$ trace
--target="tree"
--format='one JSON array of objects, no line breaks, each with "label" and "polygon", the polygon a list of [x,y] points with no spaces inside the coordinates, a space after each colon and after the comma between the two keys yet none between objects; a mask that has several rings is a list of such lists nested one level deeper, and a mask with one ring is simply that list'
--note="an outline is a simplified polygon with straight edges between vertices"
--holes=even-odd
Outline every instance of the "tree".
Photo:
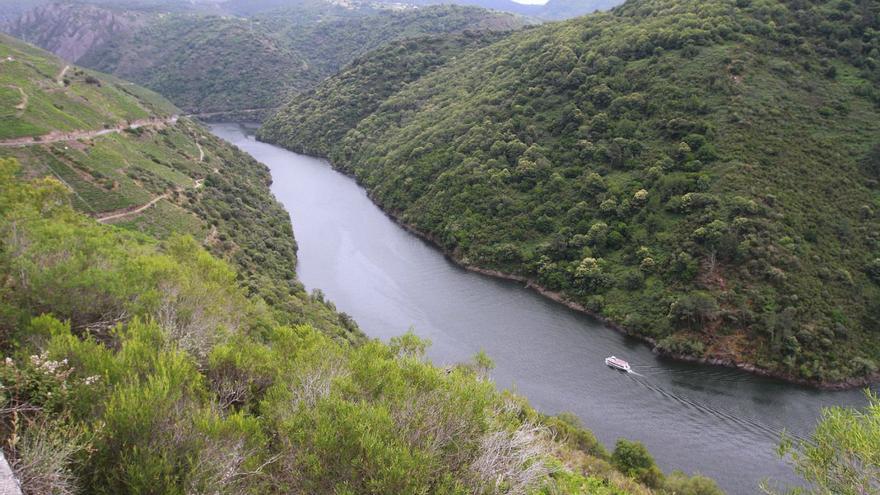
[{"label": "tree", "polygon": [[669,317],[676,322],[691,327],[696,325],[701,327],[706,325],[706,323],[714,320],[718,317],[719,308],[716,300],[710,293],[696,291],[680,298],[670,305]]},{"label": "tree", "polygon": [[[799,489],[793,492],[814,495],[863,495],[880,493],[880,397],[867,390],[868,406],[863,410],[844,407],[833,407],[823,410],[822,418],[810,439],[797,441],[784,435],[779,448],[779,454],[790,458],[795,470],[809,484],[809,488]],[[765,492],[772,493],[765,485]]]}]

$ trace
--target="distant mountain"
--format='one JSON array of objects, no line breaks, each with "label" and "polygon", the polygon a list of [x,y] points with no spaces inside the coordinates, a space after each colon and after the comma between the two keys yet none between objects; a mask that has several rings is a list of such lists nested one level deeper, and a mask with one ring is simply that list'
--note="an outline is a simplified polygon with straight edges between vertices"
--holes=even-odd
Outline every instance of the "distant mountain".
[{"label": "distant mountain", "polygon": [[623,3],[623,0],[549,0],[536,15],[536,17],[547,20],[561,20],[568,19],[599,11],[608,10]]},{"label": "distant mountain", "polygon": [[279,105],[289,93],[307,89],[355,58],[392,40],[420,35],[480,30],[505,31],[522,26],[525,21],[515,16],[471,7],[437,6],[398,11],[366,7],[350,8],[318,0],[301,0],[288,9],[248,18],[190,13],[162,13],[120,10],[83,4],[58,3],[32,9],[7,26],[10,34],[37,44],[82,65],[131,80],[160,92],[188,112],[215,118],[240,118],[259,119],[264,112]]},{"label": "distant mountain", "polygon": [[135,31],[153,20],[152,15],[141,12],[113,10],[86,4],[59,3],[35,8],[26,12],[5,26],[5,30],[23,40],[46,49],[68,61],[76,62],[86,54],[114,40],[129,36]]},{"label": "distant mountain", "polygon": [[416,5],[431,5],[452,3],[462,5],[475,6],[498,11],[519,14],[533,19],[548,20],[562,20],[592,13],[598,10],[607,10],[623,3],[623,0],[549,0],[545,5],[524,4],[509,0],[409,0],[409,3]]},{"label": "distant mountain", "polygon": [[[545,5],[529,5],[508,0],[304,0],[64,0],[68,3],[83,4],[130,12],[162,12],[179,13],[184,12],[248,17],[282,10],[299,10],[305,13],[313,13],[316,6],[326,9],[353,12],[364,10],[403,10],[432,5],[459,5],[477,7],[525,16],[533,20],[561,20],[611,8],[622,3],[622,0],[549,0]],[[12,21],[33,8],[57,2],[57,0],[0,0],[0,24]]]},{"label": "distant mountain", "polygon": [[[259,134],[263,140],[330,157],[335,166],[357,177],[381,207],[441,246],[462,263],[522,277],[645,338],[666,354],[741,366],[811,383],[851,383],[877,376],[880,365],[880,57],[880,4],[873,0],[825,1],[632,0],[612,11],[522,30],[484,47],[468,47],[453,57],[405,71],[412,62],[436,56],[429,45],[411,44],[412,51],[374,53],[298,97],[267,122]],[[389,88],[369,67],[392,75]]]}]

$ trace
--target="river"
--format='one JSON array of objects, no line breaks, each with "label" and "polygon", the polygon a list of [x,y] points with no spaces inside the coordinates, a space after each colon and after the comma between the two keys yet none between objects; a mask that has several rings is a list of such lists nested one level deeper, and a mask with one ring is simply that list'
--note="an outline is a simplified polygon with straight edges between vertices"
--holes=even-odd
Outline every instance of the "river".
[{"label": "river", "polygon": [[[339,309],[351,315],[368,335],[386,340],[413,328],[418,335],[432,340],[429,357],[439,365],[467,360],[482,349],[496,362],[492,375],[498,386],[515,390],[544,413],[574,412],[609,449],[620,436],[644,442],[664,471],[675,469],[711,476],[730,494],[757,494],[760,481],[766,478],[788,482],[797,482],[789,465],[777,458],[774,450],[783,429],[798,437],[810,434],[824,405],[865,405],[862,391],[823,392],[729,369],[677,362],[654,355],[648,346],[608,328],[593,319],[547,299],[519,284],[469,272],[452,263],[437,249],[398,226],[376,207],[354,180],[333,170],[326,161],[294,153],[255,140],[252,131],[235,124],[216,124],[211,131],[254,156],[272,170],[274,194],[290,213],[299,250],[298,276],[309,290],[321,289]],[[608,369],[602,361],[611,354],[628,360],[636,373],[626,374]]]}]

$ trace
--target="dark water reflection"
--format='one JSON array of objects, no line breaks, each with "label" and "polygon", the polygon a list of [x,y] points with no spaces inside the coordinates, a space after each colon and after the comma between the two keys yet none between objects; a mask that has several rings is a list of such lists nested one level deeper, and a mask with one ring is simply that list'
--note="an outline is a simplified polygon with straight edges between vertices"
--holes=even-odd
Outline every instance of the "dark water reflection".
[{"label": "dark water reflection", "polygon": [[[548,413],[573,412],[609,447],[621,436],[644,441],[664,470],[678,469],[712,476],[731,494],[757,493],[759,481],[768,477],[785,481],[795,481],[790,468],[775,456],[774,449],[783,428],[795,436],[809,435],[823,405],[864,405],[862,391],[822,392],[722,368],[679,363],[655,356],[646,345],[602,326],[594,320],[541,297],[517,283],[498,280],[465,271],[447,260],[440,252],[391,222],[352,180],[332,170],[326,162],[256,141],[237,124],[213,125],[213,133],[240,147],[271,168],[274,180],[273,191],[290,212],[299,248],[299,277],[309,289],[319,288],[343,311],[353,316],[368,334],[385,340],[414,327],[417,334],[434,342],[428,355],[438,364],[463,361],[483,348],[498,365],[492,375],[498,384],[523,394],[538,408]],[[603,364],[604,357],[614,354],[629,360],[637,374],[613,372]]]}]

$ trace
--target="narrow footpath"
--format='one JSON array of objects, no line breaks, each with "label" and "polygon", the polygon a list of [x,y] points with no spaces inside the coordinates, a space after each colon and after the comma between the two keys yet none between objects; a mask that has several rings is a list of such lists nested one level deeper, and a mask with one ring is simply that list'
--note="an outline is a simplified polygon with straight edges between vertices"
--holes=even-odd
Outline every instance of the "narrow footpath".
[{"label": "narrow footpath", "polygon": [[0,140],[0,147],[17,147],[60,142],[65,142],[83,139],[90,139],[109,134],[114,134],[127,130],[131,130],[141,128],[159,128],[168,125],[172,125],[178,121],[178,116],[175,115],[167,118],[162,118],[142,119],[120,124],[116,126],[99,130],[86,130],[65,132],[55,131],[51,133],[40,136],[32,136]]},{"label": "narrow footpath", "polygon": [[[122,218],[138,214],[153,206],[161,200],[169,198],[171,193],[166,192],[155,197],[144,205],[95,214],[94,217],[99,223],[105,223]],[[202,187],[204,183],[204,179],[196,179],[193,184],[192,189],[198,189]],[[183,192],[185,188],[178,188],[175,192]]]}]

